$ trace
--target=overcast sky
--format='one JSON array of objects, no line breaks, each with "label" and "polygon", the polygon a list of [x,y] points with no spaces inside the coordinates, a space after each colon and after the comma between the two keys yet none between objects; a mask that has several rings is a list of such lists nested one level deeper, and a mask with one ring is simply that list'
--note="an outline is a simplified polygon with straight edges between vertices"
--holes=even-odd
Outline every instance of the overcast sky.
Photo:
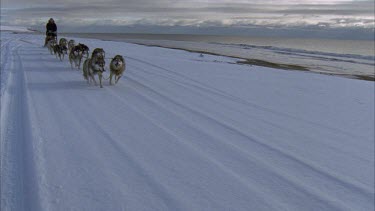
[{"label": "overcast sky", "polygon": [[140,26],[153,28],[157,27],[198,28],[212,27],[239,28],[243,29],[256,27],[261,28],[323,28],[331,29],[344,28],[374,30],[374,0],[244,0],[99,0],[1,0],[1,25],[13,25],[32,26],[43,28],[47,20],[51,17],[55,19],[61,31],[93,29],[103,30],[109,27]]}]

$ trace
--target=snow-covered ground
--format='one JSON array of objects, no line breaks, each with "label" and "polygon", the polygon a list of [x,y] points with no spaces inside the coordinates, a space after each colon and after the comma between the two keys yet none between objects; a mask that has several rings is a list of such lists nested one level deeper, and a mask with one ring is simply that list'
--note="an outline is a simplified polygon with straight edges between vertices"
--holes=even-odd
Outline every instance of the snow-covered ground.
[{"label": "snow-covered ground", "polygon": [[111,86],[105,80],[103,89],[85,82],[80,71],[72,70],[67,60],[60,61],[43,47],[43,36],[30,34],[1,33],[1,210],[138,210],[374,210],[374,82],[350,79],[304,72],[289,71],[235,64],[235,59],[208,55],[201,57],[196,53],[118,42],[79,38],[75,40],[86,44],[92,49],[98,47],[104,48],[108,59],[119,53],[125,56],[127,64],[125,75],[117,85]]},{"label": "snow-covered ground", "polygon": [[26,27],[14,26],[10,26],[0,25],[0,31],[18,32],[29,33],[34,32],[32,31]]}]

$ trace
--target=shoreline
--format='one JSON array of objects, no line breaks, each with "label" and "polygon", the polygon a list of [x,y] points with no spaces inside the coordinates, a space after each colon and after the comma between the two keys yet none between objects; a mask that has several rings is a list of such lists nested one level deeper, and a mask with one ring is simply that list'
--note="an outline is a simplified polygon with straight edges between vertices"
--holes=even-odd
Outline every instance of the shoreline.
[{"label": "shoreline", "polygon": [[265,60],[253,59],[244,58],[221,54],[207,51],[193,50],[183,48],[173,47],[168,47],[160,45],[146,44],[134,42],[129,42],[131,43],[139,45],[147,46],[152,47],[157,47],[170,49],[181,50],[186,51],[192,53],[198,53],[207,54],[211,55],[228,57],[231,58],[240,59],[243,61],[237,61],[236,64],[251,65],[266,67],[274,68],[278,69],[289,70],[310,71],[308,68],[303,66],[290,64],[283,64],[270,62]]},{"label": "shoreline", "polygon": [[[313,71],[307,67],[299,65],[293,64],[287,64],[271,62],[265,60],[255,59],[251,59],[227,55],[206,51],[194,50],[176,47],[170,47],[154,44],[147,44],[136,42],[131,42],[127,40],[123,42],[128,42],[134,44],[152,47],[157,47],[170,49],[181,50],[193,53],[199,53],[212,55],[219,56],[229,57],[231,58],[240,59],[243,61],[238,61],[234,64],[247,65],[251,65],[265,67],[273,68],[282,70],[293,71],[301,71],[327,75],[343,77],[353,79],[363,80],[367,81],[371,81],[375,82],[375,77],[363,75],[352,74],[350,75],[348,74],[330,73]],[[102,40],[107,41],[111,41],[113,40],[109,40],[103,39]]]},{"label": "shoreline", "polygon": [[193,53],[199,53],[232,58],[239,59],[235,64],[244,65],[251,65],[265,67],[273,68],[282,70],[295,71],[301,71],[314,73],[335,76],[343,77],[353,79],[369,81],[375,82],[375,76],[369,75],[339,73],[331,72],[319,71],[311,69],[309,67],[297,64],[289,63],[275,62],[262,59],[254,58],[250,58],[237,56],[214,52],[213,51],[192,49],[182,47],[170,46],[160,44],[148,43],[143,43],[138,40],[140,39],[105,38],[99,38],[95,36],[91,36],[87,34],[66,33],[62,33],[63,36],[68,36],[81,38],[96,39],[106,41],[125,42],[140,45],[152,47],[157,47],[169,49],[181,50]]}]

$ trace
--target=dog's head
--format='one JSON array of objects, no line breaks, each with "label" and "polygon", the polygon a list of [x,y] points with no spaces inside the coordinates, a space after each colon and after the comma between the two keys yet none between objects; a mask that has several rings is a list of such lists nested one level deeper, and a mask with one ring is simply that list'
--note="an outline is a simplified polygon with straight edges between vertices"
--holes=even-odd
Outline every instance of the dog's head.
[{"label": "dog's head", "polygon": [[79,46],[75,46],[71,49],[70,54],[75,56],[76,57],[80,57],[82,54],[82,52]]},{"label": "dog's head", "polygon": [[61,45],[63,46],[60,46],[61,50],[64,54],[67,54],[67,47],[65,45]]},{"label": "dog's head", "polygon": [[123,64],[124,66],[124,60],[122,56],[121,55],[117,55],[112,59],[111,64],[113,65],[117,68],[122,66]]},{"label": "dog's head", "polygon": [[80,43],[77,45],[81,50],[82,51],[89,51],[89,48],[85,45]]},{"label": "dog's head", "polygon": [[61,38],[59,41],[60,44],[67,44],[67,40],[65,38]]},{"label": "dog's head", "polygon": [[97,59],[95,62],[95,70],[102,72],[103,72],[105,71],[104,66],[105,68],[105,60],[103,59]]},{"label": "dog's head", "polygon": [[101,56],[104,58],[105,56],[105,51],[101,48],[96,48],[92,53],[92,57],[96,57]]},{"label": "dog's head", "polygon": [[79,43],[77,46],[79,47],[81,52],[83,53],[81,54],[86,54],[88,58],[89,54],[89,50],[88,46],[87,46],[83,44]]}]

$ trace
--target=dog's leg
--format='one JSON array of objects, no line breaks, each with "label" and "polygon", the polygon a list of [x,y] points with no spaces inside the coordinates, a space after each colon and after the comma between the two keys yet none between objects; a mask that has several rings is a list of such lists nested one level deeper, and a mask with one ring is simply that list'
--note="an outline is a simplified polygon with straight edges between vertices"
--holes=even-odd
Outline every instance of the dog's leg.
[{"label": "dog's leg", "polygon": [[69,61],[71,65],[71,69],[73,70],[73,62],[71,56],[69,54]]},{"label": "dog's leg", "polygon": [[100,86],[100,88],[103,88],[102,83],[102,73],[99,72],[98,74]]},{"label": "dog's leg", "polygon": [[88,84],[91,84],[91,80],[92,80],[90,76],[87,75],[87,72],[85,77],[86,79]]},{"label": "dog's leg", "polygon": [[95,79],[93,71],[91,70],[90,63],[88,63],[88,67],[87,71],[89,78],[91,78],[94,83],[95,87],[97,84],[97,83]]},{"label": "dog's leg", "polygon": [[110,81],[109,82],[111,86],[112,84],[112,79],[113,75],[111,71],[109,78],[110,76]]},{"label": "dog's leg", "polygon": [[79,58],[78,62],[78,66],[75,66],[79,68],[76,70],[79,70],[80,68],[82,58]]},{"label": "dog's leg", "polygon": [[93,82],[94,80],[94,84],[96,87],[97,83],[95,79],[94,75],[91,74],[90,76],[92,80]]},{"label": "dog's leg", "polygon": [[117,83],[122,76],[123,75],[119,75],[118,77],[117,75],[117,78],[115,82],[116,85]]},{"label": "dog's leg", "polygon": [[90,76],[89,78],[87,70],[84,65],[83,70],[83,75],[88,84],[90,84]]},{"label": "dog's leg", "polygon": [[87,65],[87,61],[85,61],[83,65],[83,67],[82,71],[84,79],[86,80],[89,85],[88,71],[87,69],[88,69]]}]

